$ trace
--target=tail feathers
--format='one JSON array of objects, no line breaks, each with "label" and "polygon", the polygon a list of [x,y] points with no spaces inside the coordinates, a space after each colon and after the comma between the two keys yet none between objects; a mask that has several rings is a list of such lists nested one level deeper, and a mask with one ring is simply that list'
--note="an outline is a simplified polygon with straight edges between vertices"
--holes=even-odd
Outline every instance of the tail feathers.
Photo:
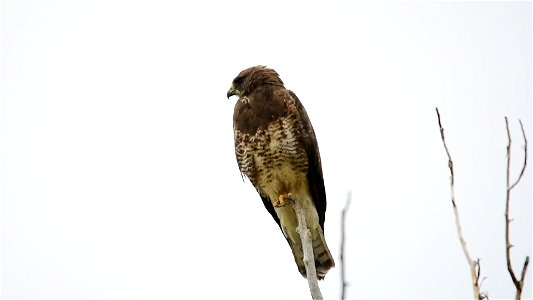
[{"label": "tail feathers", "polygon": [[[312,232],[312,239],[313,251],[317,276],[319,280],[323,279],[328,271],[335,266],[334,260],[328,248],[321,228],[320,227]],[[303,277],[307,278],[305,266],[303,260],[303,252],[301,242],[299,237],[295,243],[289,240],[289,243],[292,249],[297,266],[299,271]]]}]

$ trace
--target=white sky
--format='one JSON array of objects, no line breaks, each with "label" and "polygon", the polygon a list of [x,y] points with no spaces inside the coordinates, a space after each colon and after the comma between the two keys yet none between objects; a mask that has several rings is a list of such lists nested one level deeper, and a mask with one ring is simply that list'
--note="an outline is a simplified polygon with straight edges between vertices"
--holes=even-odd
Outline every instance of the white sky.
[{"label": "white sky", "polygon": [[[232,118],[235,99],[226,100],[226,92],[233,78],[243,69],[261,63],[277,70],[285,83],[303,101],[314,125],[321,151],[328,202],[325,233],[330,249],[338,258],[340,215],[348,189],[354,194],[347,222],[348,298],[471,298],[468,269],[456,235],[450,199],[447,160],[440,140],[434,108],[438,105],[456,170],[456,194],[466,238],[473,257],[481,257],[483,286],[491,298],[514,297],[514,289],[506,270],[504,253],[505,133],[504,115],[510,118],[514,142],[513,179],[517,175],[522,158],[522,143],[517,119],[521,118],[531,143],[531,60],[531,2],[470,2],[348,3],[311,1],[304,3],[230,1],[3,1],[1,16],[2,97],[1,102],[1,289],[4,298],[50,298],[309,299],[307,284],[298,272],[288,245],[249,182],[242,182],[234,156]],[[522,182],[512,194],[512,257],[517,274],[526,255],[531,255],[531,163]],[[340,297],[339,268],[335,268],[320,285],[326,299]],[[531,299],[531,267],[523,296]]]}]

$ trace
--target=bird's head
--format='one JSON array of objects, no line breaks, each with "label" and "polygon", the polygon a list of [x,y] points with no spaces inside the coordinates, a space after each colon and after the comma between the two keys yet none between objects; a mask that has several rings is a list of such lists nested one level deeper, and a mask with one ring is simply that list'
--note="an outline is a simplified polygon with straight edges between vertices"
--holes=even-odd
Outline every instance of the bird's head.
[{"label": "bird's head", "polygon": [[227,93],[227,98],[236,95],[240,98],[248,95],[254,91],[258,87],[266,84],[273,85],[283,86],[283,83],[278,74],[275,70],[268,68],[264,66],[255,66],[244,70],[239,73],[235,78],[232,83],[230,88]]}]

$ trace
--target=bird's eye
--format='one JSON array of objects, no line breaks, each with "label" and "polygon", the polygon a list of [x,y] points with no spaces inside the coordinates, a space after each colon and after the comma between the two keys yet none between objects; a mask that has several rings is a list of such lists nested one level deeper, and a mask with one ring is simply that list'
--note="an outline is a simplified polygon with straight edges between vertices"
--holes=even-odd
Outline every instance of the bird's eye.
[{"label": "bird's eye", "polygon": [[237,76],[239,77],[236,77],[233,81],[235,85],[239,85],[242,84],[242,83],[244,79],[245,78],[241,76]]}]

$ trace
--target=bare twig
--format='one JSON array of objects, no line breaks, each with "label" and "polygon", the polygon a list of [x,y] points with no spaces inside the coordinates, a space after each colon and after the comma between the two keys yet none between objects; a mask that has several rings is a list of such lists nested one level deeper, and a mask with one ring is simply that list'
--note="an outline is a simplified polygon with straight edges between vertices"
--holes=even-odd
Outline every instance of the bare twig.
[{"label": "bare twig", "polygon": [[[516,180],[510,187],[509,184],[509,180],[507,182],[507,186],[509,190],[511,190],[517,185],[524,175],[527,164],[527,140],[523,125],[520,119],[519,118],[519,122],[524,141],[524,160],[522,168],[518,178]],[[510,167],[509,168],[510,162],[510,156],[511,140],[509,127],[507,117],[505,117],[507,133],[508,137],[508,148],[507,146],[508,159],[507,178],[509,179]]]},{"label": "bare twig", "polygon": [[475,263],[476,265],[476,285],[480,286],[480,284],[479,280],[481,272],[481,268],[480,259],[478,258]]},{"label": "bare twig", "polygon": [[509,217],[510,195],[511,190],[519,183],[523,176],[527,165],[527,138],[521,120],[519,120],[520,125],[524,141],[524,160],[521,171],[515,182],[511,184],[510,177],[511,148],[511,136],[507,117],[505,117],[506,128],[508,140],[507,151],[506,185],[506,197],[505,220],[506,228],[505,232],[506,250],[506,256],[507,268],[516,289],[515,299],[520,299],[524,283],[524,280],[529,262],[529,256],[526,256],[522,270],[520,279],[517,279],[512,267],[510,252],[512,245],[510,241],[510,224],[511,220]]},{"label": "bare twig", "polygon": [[458,210],[455,199],[454,175],[453,162],[448,148],[445,140],[444,131],[441,122],[440,114],[437,107],[436,109],[437,117],[442,141],[448,157],[448,165],[451,175],[450,179],[451,199],[455,219],[456,227],[457,232],[463,252],[468,264],[470,269],[470,274],[474,296],[474,299],[483,299],[483,294],[480,293],[479,284],[480,269],[479,268],[479,260],[473,261],[467,247],[466,242],[463,236]]},{"label": "bare twig", "polygon": [[350,205],[351,199],[351,192],[348,192],[347,198],[346,201],[345,206],[342,211],[341,218],[341,245],[340,250],[341,248],[340,256],[341,268],[340,266],[341,274],[341,300],[345,300],[346,290],[347,285],[345,274],[345,262],[344,258],[345,248],[345,233],[346,229],[345,222],[346,214]]},{"label": "bare twig", "polygon": [[302,244],[303,256],[303,260],[306,271],[306,275],[312,298],[312,299],[317,300],[321,300],[323,299],[318,283],[318,279],[316,274],[316,270],[311,235],[306,223],[304,209],[300,205],[298,199],[291,199],[291,203],[297,217],[298,221],[298,225],[296,229],[300,236]]},{"label": "bare twig", "polygon": [[[476,262],[477,266],[477,283],[480,289],[486,277],[483,277],[480,282],[480,279],[479,281],[481,274],[481,265],[479,257]],[[479,299],[484,299],[488,300],[489,299],[488,294],[484,292],[480,292]]]}]

